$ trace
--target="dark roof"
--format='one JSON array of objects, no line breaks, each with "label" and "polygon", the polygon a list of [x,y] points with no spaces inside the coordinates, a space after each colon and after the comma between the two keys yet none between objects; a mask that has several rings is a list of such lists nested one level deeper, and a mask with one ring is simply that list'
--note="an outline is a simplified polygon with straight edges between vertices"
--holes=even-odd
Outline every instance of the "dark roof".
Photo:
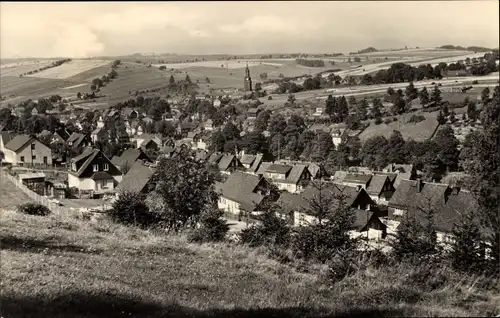
[{"label": "dark roof", "polygon": [[212,153],[208,159],[208,162],[212,164],[218,164],[221,159],[224,156],[220,153],[213,153],[213,155]]},{"label": "dark roof", "polygon": [[445,196],[449,190],[448,185],[442,184],[421,182],[421,186],[422,188],[420,192],[417,191],[417,181],[406,180],[402,180],[396,189],[396,190],[389,203],[389,206],[407,209],[408,208],[414,208],[429,209],[431,206],[434,210],[439,209],[445,205]]},{"label": "dark roof", "polygon": [[5,143],[5,148],[6,148],[15,152],[22,148],[28,143],[35,138],[25,134],[21,134],[23,135],[17,135],[6,144]]},{"label": "dark roof", "polygon": [[240,162],[243,164],[247,164],[251,165],[255,159],[256,157],[255,155],[245,154],[240,158]]},{"label": "dark roof", "polygon": [[388,179],[387,175],[376,174],[374,175],[373,175],[370,181],[370,183],[366,190],[370,195],[379,195],[382,191],[384,185]]},{"label": "dark roof", "polygon": [[104,171],[99,171],[92,174],[91,179],[96,180],[108,180],[113,179],[113,176],[112,176],[108,173]]},{"label": "dark roof", "polygon": [[68,132],[64,129],[60,129],[56,131],[55,130],[54,134],[58,134],[64,141],[68,140],[68,139],[70,136]]},{"label": "dark roof", "polygon": [[230,166],[231,162],[234,160],[239,160],[234,156],[236,155],[224,155],[220,160],[218,163],[218,166],[221,171],[223,171],[227,170]]},{"label": "dark roof", "polygon": [[296,184],[298,183],[300,178],[304,172],[306,169],[307,171],[307,167],[306,165],[298,164],[296,165],[294,165],[291,170],[286,179],[286,182],[289,183]]},{"label": "dark roof", "polygon": [[266,170],[265,172],[272,173],[276,173],[285,174],[289,172],[292,168],[293,167],[289,165],[277,164],[271,164]]},{"label": "dark roof", "polygon": [[373,175],[357,174],[348,174],[344,177],[343,182],[354,183],[366,184],[371,180],[372,176]]},{"label": "dark roof", "polygon": [[[71,173],[78,177],[79,177],[85,172],[86,168],[90,165],[93,160],[101,151],[97,149],[91,149],[93,150],[86,149],[82,154],[72,159],[71,158],[71,162],[76,162],[86,158],[86,159],[82,165],[78,168],[78,171],[74,172],[75,171],[71,172]],[[101,155],[105,157],[105,158],[109,160],[104,154]],[[109,162],[113,164],[111,161]]]},{"label": "dark roof", "polygon": [[67,142],[71,142],[73,143],[72,146],[74,147],[78,147],[84,139],[85,139],[86,135],[79,133],[73,132],[69,138],[68,138]]},{"label": "dark roof", "polygon": [[254,192],[262,179],[261,177],[237,171],[232,173],[224,183],[217,185],[217,189],[222,196],[233,201],[240,203],[242,209],[249,211],[253,211],[256,207],[264,199],[263,195]]},{"label": "dark roof", "polygon": [[120,156],[114,156],[111,161],[117,166],[120,166],[124,164],[128,163],[128,165],[131,165],[138,160],[141,155],[146,156],[149,160],[151,163],[152,161],[146,153],[140,149],[129,148],[124,151]]},{"label": "dark roof", "polygon": [[138,192],[142,191],[147,184],[149,182],[155,171],[154,168],[147,166],[140,160],[134,163],[131,167],[129,171],[123,177],[122,181],[118,184],[117,189],[123,191]]},{"label": "dark roof", "polygon": [[10,133],[6,132],[0,132],[0,137],[2,138],[4,146],[7,145],[8,142],[14,138],[14,135]]},{"label": "dark roof", "polygon": [[261,154],[257,154],[250,168],[249,167],[249,171],[254,172],[256,172],[261,164],[262,163],[263,155]]},{"label": "dark roof", "polygon": [[271,162],[261,162],[261,163],[257,171],[256,170],[256,174],[261,175],[263,175],[266,171],[272,164]]},{"label": "dark roof", "polygon": [[95,149],[90,148],[86,148],[81,154],[76,156],[71,159],[71,162],[77,162],[93,154],[94,150]]}]

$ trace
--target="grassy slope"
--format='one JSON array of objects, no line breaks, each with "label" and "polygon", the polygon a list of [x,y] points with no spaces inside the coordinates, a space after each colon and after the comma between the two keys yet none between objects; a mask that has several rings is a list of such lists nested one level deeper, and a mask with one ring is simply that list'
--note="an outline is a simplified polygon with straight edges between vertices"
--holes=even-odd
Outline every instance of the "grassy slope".
[{"label": "grassy slope", "polygon": [[279,317],[364,316],[439,315],[454,316],[498,314],[495,305],[500,299],[498,290],[483,292],[473,286],[474,278],[458,277],[446,269],[432,277],[425,277],[425,282],[443,282],[434,289],[424,289],[407,276],[411,271],[407,268],[370,269],[361,271],[331,288],[324,284],[321,274],[324,270],[319,266],[309,274],[301,274],[286,266],[269,259],[257,250],[226,244],[196,245],[188,244],[182,236],[160,236],[144,231],[112,224],[105,220],[85,221],[67,216],[33,217],[5,211],[0,213],[1,270],[2,276],[0,314],[5,317],[120,317],[124,316],[143,317],[264,317],[268,316]]}]

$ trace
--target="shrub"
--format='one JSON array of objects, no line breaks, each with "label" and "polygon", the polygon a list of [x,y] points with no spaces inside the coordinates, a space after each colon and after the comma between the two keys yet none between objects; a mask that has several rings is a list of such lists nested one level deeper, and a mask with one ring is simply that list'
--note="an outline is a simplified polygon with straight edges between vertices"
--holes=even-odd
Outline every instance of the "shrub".
[{"label": "shrub", "polygon": [[397,117],[393,117],[392,119],[395,123],[398,119]]},{"label": "shrub", "polygon": [[258,224],[255,224],[242,230],[240,234],[240,242],[254,247],[266,245],[267,246],[274,246],[287,247],[290,241],[290,230],[286,223],[286,221],[277,217],[275,207],[271,207],[258,218],[262,221]]},{"label": "shrub", "polygon": [[386,118],[384,121],[385,124],[387,125],[391,123],[393,121],[389,118]]},{"label": "shrub", "polygon": [[200,221],[200,226],[193,231],[189,237],[189,241],[192,242],[202,243],[207,242],[216,242],[224,240],[229,230],[229,226],[226,221],[226,220],[222,218],[223,214],[222,210],[216,209],[210,209],[210,210],[202,214]]},{"label": "shrub", "polygon": [[426,118],[422,115],[412,115],[408,121],[408,123],[418,123],[424,121]]},{"label": "shrub", "polygon": [[375,120],[375,125],[380,125],[382,123],[382,119],[379,117],[378,116]]},{"label": "shrub", "polygon": [[113,203],[112,208],[109,212],[109,216],[116,222],[128,225],[133,225],[147,228],[156,225],[161,221],[159,217],[156,213],[150,211],[145,202],[145,195],[140,193],[130,192],[123,192],[115,202]]},{"label": "shrub", "polygon": [[478,80],[474,80],[472,83],[472,84],[477,85],[478,84]]},{"label": "shrub", "polygon": [[18,211],[21,213],[29,215],[43,216],[47,216],[51,213],[50,209],[45,206],[41,204],[35,203],[26,203],[19,206],[18,207]]}]

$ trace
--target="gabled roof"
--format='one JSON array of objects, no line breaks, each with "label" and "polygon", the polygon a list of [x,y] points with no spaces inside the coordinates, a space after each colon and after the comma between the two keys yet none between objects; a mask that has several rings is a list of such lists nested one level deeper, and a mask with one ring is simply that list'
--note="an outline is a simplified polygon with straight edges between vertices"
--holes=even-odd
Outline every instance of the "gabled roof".
[{"label": "gabled roof", "polygon": [[67,129],[60,129],[54,132],[54,134],[56,134],[60,136],[64,141],[67,141],[70,136],[69,133],[65,130]]},{"label": "gabled roof", "polygon": [[305,171],[307,170],[307,166],[306,165],[298,164],[296,165],[294,165],[290,171],[290,172],[287,177],[286,180],[287,183],[297,184],[298,183],[300,178],[304,172]]},{"label": "gabled roof", "polygon": [[147,184],[151,179],[155,171],[153,167],[146,166],[140,159],[133,164],[128,172],[123,177],[122,181],[118,185],[116,189],[121,191],[138,192],[142,191]]},{"label": "gabled roof", "polygon": [[8,132],[0,132],[0,137],[3,141],[4,146],[7,145],[8,142],[14,138],[14,135]]},{"label": "gabled roof", "polygon": [[277,164],[271,164],[266,170],[265,172],[272,173],[287,174],[292,168],[293,167],[289,165]]},{"label": "gabled roof", "polygon": [[240,162],[243,164],[246,164],[251,165],[257,156],[249,154],[245,154],[240,158]]},{"label": "gabled roof", "polygon": [[234,159],[235,160],[236,160],[238,164],[239,162],[235,155],[224,155],[220,160],[218,164],[219,170],[223,171],[227,170],[230,166]]},{"label": "gabled roof", "polygon": [[371,180],[372,176],[371,174],[366,174],[368,175],[362,174],[348,174],[344,177],[343,182],[349,183],[353,183],[366,184]]},{"label": "gabled roof", "polygon": [[141,155],[146,156],[149,160],[151,163],[152,161],[146,153],[140,149],[129,148],[124,151],[120,156],[114,156],[111,161],[114,164],[119,167],[125,164],[131,165],[137,161]]},{"label": "gabled roof", "polygon": [[242,209],[249,211],[253,211],[257,205],[261,203],[264,198],[263,195],[254,192],[261,181],[262,177],[237,171],[232,173],[224,183],[217,184],[217,190],[223,197],[231,200],[240,203]]},{"label": "gabled roof", "polygon": [[445,198],[450,189],[448,185],[435,183],[428,183],[421,181],[421,191],[418,193],[417,185],[417,181],[407,180],[402,180],[396,189],[396,190],[389,203],[389,206],[396,207],[400,207],[406,209],[413,208],[426,210],[431,208],[435,210],[440,209],[445,206]]},{"label": "gabled roof", "polygon": [[373,175],[370,181],[370,183],[366,190],[370,195],[377,195],[377,196],[381,193],[386,181],[390,181],[387,175],[384,175],[376,174],[374,175]]},{"label": "gabled roof", "polygon": [[84,134],[73,132],[68,139],[67,142],[72,142],[72,146],[74,147],[78,147],[85,138],[86,137]]},{"label": "gabled roof", "polygon": [[261,163],[257,171],[256,170],[256,174],[261,175],[263,175],[266,171],[272,164],[271,162],[261,162]]},{"label": "gabled roof", "polygon": [[211,154],[208,160],[209,163],[214,164],[218,164],[220,160],[223,156],[223,154],[219,153],[215,153]]},{"label": "gabled roof", "polygon": [[35,138],[25,134],[21,134],[16,136],[10,140],[6,145],[5,143],[5,148],[13,151],[16,152],[22,148],[27,144],[33,140]]},{"label": "gabled roof", "polygon": [[[85,149],[85,151],[80,155],[76,157],[71,159],[71,163],[75,163],[84,159],[85,159],[84,163],[80,166],[76,172],[72,171],[71,173],[75,175],[76,177],[80,177],[85,171],[87,167],[91,164],[94,158],[101,153],[107,160],[107,157],[103,154],[102,154],[100,150],[96,149]],[[111,161],[109,163],[113,164]],[[95,174],[99,172],[94,173]]]},{"label": "gabled roof", "polygon": [[248,171],[252,172],[256,172],[262,162],[263,156],[262,154],[257,154],[251,166],[248,170]]}]

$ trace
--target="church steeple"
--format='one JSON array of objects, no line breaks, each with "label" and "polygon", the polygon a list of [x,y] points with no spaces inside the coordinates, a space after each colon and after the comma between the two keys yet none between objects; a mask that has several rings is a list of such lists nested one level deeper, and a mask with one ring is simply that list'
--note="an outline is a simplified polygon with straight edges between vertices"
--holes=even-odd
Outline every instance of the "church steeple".
[{"label": "church steeple", "polygon": [[245,74],[244,83],[244,88],[245,92],[250,91],[252,91],[252,79],[251,81],[250,71],[248,65],[248,61],[246,64]]}]

